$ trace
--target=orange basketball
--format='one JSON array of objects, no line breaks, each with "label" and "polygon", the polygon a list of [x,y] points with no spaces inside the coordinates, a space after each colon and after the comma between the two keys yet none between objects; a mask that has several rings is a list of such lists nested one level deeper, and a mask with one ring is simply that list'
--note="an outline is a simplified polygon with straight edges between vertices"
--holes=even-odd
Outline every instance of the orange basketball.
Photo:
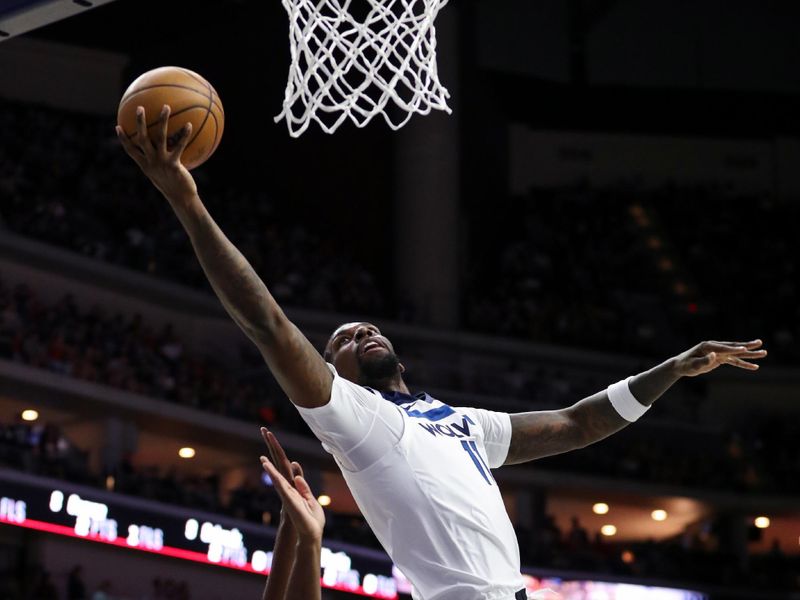
[{"label": "orange basketball", "polygon": [[174,136],[188,121],[192,123],[191,138],[181,157],[181,161],[188,170],[203,164],[215,151],[221,139],[224,127],[224,112],[219,96],[211,85],[201,76],[187,69],[176,67],[162,67],[144,73],[131,83],[120,101],[117,119],[118,124],[129,138],[135,140],[137,135],[136,110],[138,106],[144,106],[148,129],[150,135],[159,120],[163,105],[168,104],[171,110],[168,126],[168,136]]}]

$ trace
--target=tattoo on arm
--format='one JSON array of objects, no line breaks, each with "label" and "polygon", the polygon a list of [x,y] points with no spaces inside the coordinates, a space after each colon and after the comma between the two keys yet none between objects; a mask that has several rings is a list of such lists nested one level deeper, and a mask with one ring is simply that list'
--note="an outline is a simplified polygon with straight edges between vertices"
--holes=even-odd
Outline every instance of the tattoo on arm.
[{"label": "tattoo on arm", "polygon": [[195,220],[191,228],[187,228],[198,259],[212,287],[228,313],[250,338],[255,340],[270,333],[270,325],[282,312],[265,285],[244,256],[229,240],[207,212],[203,211]]},{"label": "tattoo on arm", "polygon": [[579,431],[564,410],[511,414],[512,434],[511,441],[505,464],[515,464],[565,452],[580,447]]},{"label": "tattoo on arm", "polygon": [[198,259],[210,283],[228,313],[244,332],[258,347],[277,381],[296,405],[307,407],[324,406],[329,400],[333,377],[322,358],[310,342],[286,316],[248,261],[223,233],[197,197],[193,211],[180,213],[179,217],[188,233]]},{"label": "tattoo on arm", "polygon": [[629,423],[619,416],[608,400],[606,392],[604,391],[586,398],[567,409],[511,414],[512,438],[505,464],[517,464],[582,448],[603,439],[625,427]]},{"label": "tattoo on arm", "polygon": [[582,433],[584,442],[583,447],[601,440],[619,431],[631,423],[619,415],[610,402],[606,391],[604,390],[582,400],[569,408],[574,420]]},{"label": "tattoo on arm", "polygon": [[[617,413],[608,398],[607,392],[603,390],[565,409],[560,410],[523,413],[511,415],[512,429],[512,439],[505,464],[515,464],[584,447],[604,439],[631,424]],[[679,379],[674,364],[674,359],[670,359],[655,367],[634,377],[628,385],[635,398],[644,405],[650,406]]]}]

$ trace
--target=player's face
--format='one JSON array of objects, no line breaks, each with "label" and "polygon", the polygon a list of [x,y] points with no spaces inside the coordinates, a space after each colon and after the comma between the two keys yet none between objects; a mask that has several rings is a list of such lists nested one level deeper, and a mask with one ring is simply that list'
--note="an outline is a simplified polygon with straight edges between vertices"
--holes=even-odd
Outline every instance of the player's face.
[{"label": "player's face", "polygon": [[363,322],[343,324],[333,333],[326,347],[326,354],[341,376],[351,381],[365,385],[370,385],[389,378],[404,371],[391,343],[374,324]]}]

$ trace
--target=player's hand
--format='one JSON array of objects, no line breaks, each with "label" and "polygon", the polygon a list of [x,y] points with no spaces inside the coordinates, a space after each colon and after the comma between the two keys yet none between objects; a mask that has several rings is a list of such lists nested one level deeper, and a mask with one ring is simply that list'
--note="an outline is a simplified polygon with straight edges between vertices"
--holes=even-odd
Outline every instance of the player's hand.
[{"label": "player's hand", "polygon": [[[260,428],[262,437],[267,447],[269,458],[272,464],[287,481],[293,482],[294,478],[292,465],[282,448],[273,434],[265,427]],[[294,525],[286,510],[282,506],[280,525],[285,529],[294,530]],[[275,440],[275,445],[271,442],[270,437]]]},{"label": "player's hand", "polygon": [[[283,503],[282,514],[287,515],[293,524],[300,541],[321,541],[325,522],[324,512],[303,476],[302,467],[296,462],[290,462],[275,436],[263,427],[262,434],[268,447],[272,462],[264,456],[260,457],[263,468],[271,477],[273,484]],[[287,472],[288,477],[281,472]]]},{"label": "player's hand", "polygon": [[185,204],[197,195],[197,189],[194,179],[180,161],[181,154],[191,140],[192,123],[188,123],[170,138],[167,133],[170,107],[164,104],[158,121],[149,128],[153,131],[148,133],[147,118],[143,107],[137,107],[137,135],[129,139],[120,126],[116,126],[116,133],[124,149],[139,166],[145,174],[170,202],[174,208],[179,208],[174,203]]},{"label": "player's hand", "polygon": [[699,344],[687,351],[675,357],[675,368],[679,376],[692,377],[707,373],[723,365],[728,365],[751,371],[758,370],[759,366],[751,361],[763,358],[767,355],[767,350],[761,349],[762,343],[761,339],[748,342],[730,342],[708,341]]}]

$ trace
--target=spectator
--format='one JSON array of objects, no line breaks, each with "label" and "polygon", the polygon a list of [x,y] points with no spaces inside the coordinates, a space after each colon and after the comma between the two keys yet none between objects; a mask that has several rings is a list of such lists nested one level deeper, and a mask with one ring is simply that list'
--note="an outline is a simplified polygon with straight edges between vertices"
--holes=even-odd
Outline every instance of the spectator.
[{"label": "spectator", "polygon": [[39,575],[38,580],[34,586],[33,597],[39,600],[59,600],[59,594],[52,580],[49,572],[42,570]]},{"label": "spectator", "polygon": [[112,583],[108,580],[104,580],[99,586],[97,590],[91,595],[91,600],[113,600],[111,593],[112,587]]},{"label": "spectator", "polygon": [[83,568],[79,565],[75,565],[69,572],[67,584],[67,600],[87,600],[86,587],[83,578]]}]

